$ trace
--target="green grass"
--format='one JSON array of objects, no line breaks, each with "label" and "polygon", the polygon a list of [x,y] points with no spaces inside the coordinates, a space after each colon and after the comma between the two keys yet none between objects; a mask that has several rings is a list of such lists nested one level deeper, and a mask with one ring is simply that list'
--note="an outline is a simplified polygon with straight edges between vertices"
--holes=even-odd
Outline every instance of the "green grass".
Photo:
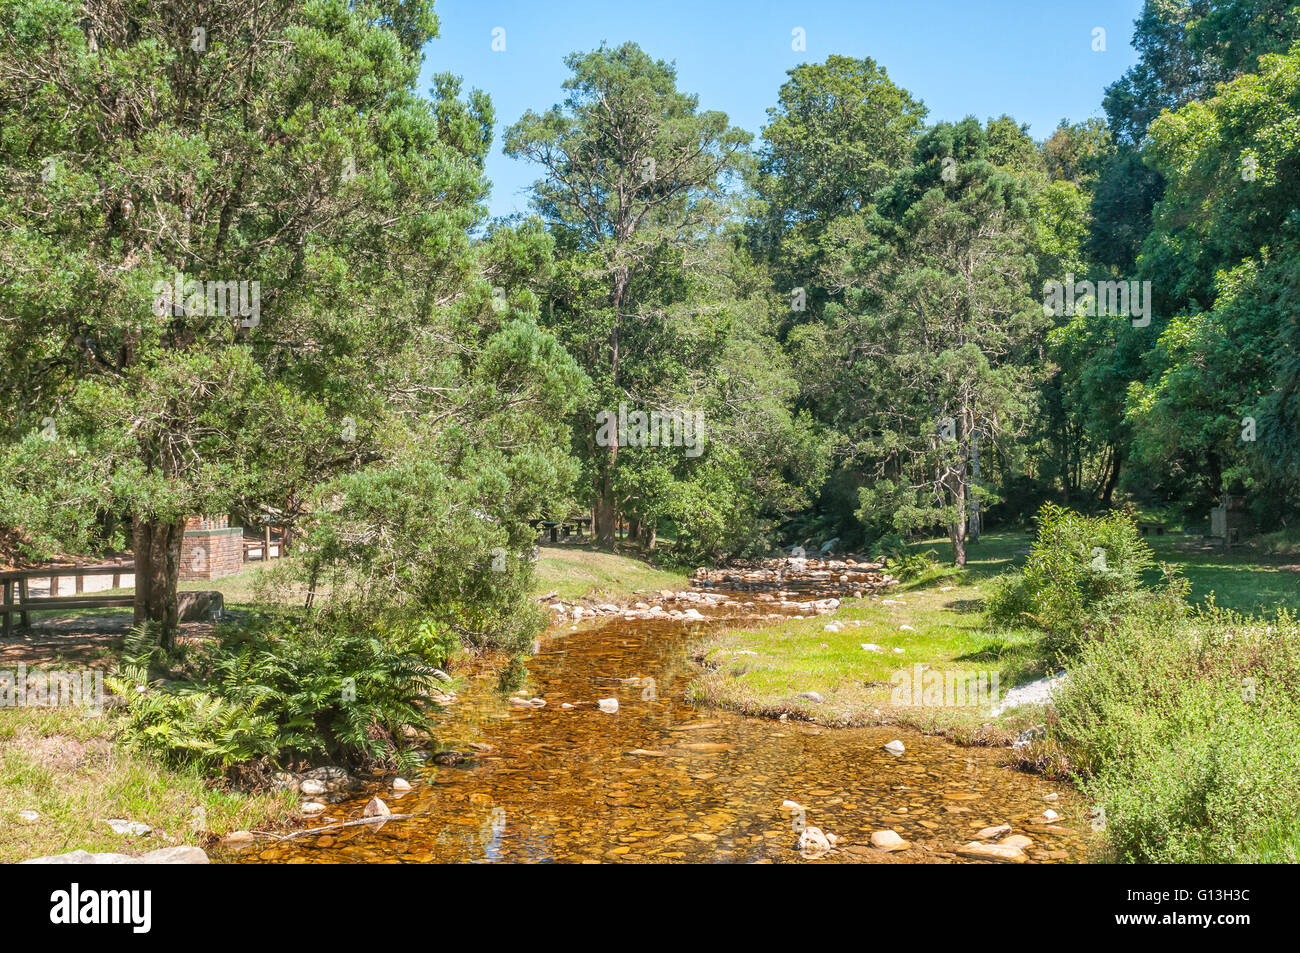
[{"label": "green grass", "polygon": [[[914,543],[913,551],[933,550],[944,566],[875,600],[845,600],[835,614],[715,633],[696,650],[705,669],[690,687],[694,700],[762,716],[786,712],[822,723],[848,725],[902,723],[968,740],[999,740],[1019,730],[1035,711],[1011,712],[994,722],[974,708],[897,706],[890,703],[892,674],[922,662],[937,671],[998,672],[1001,692],[1049,672],[1040,650],[1041,633],[1033,630],[996,631],[983,620],[983,603],[992,581],[999,573],[1020,567],[1033,541],[1026,533],[991,533],[968,545],[968,563],[963,571],[950,566],[953,551],[945,538]],[[1169,535],[1148,537],[1157,558],[1178,566],[1191,584],[1190,601],[1200,604],[1211,602],[1243,612],[1272,612],[1279,607],[1300,608],[1300,572],[1285,568],[1288,559],[1245,549],[1203,551],[1200,539]],[[823,631],[830,622],[861,622],[836,633]],[[818,692],[825,700],[820,704],[796,698],[800,692]],[[877,643],[886,653],[863,651],[861,643]],[[1154,570],[1147,582],[1153,585],[1161,578]],[[905,604],[883,605],[886,599],[900,600]]]},{"label": "green grass", "polygon": [[[114,743],[115,721],[110,708],[96,717],[79,708],[24,708],[5,711],[0,729],[0,864],[76,850],[137,854],[164,847],[183,845],[208,846],[215,837],[234,830],[282,826],[295,809],[294,799],[288,794],[242,794],[215,787],[194,773],[167,769],[143,754]],[[140,838],[116,834],[103,821],[114,817],[147,823],[155,832]],[[16,816],[22,810],[38,811],[40,818],[28,824]]]},{"label": "green grass", "polygon": [[[1036,664],[1038,632],[991,632],[982,619],[983,598],[992,578],[1019,558],[1017,551],[1028,547],[1028,538],[1017,534],[989,535],[971,551],[965,571],[943,566],[913,582],[883,593],[879,599],[846,599],[835,613],[716,633],[696,650],[706,669],[690,688],[695,700],[756,714],[787,712],[825,724],[849,725],[906,723],[972,740],[994,740],[1019,727],[1011,721],[1002,729],[987,729],[988,715],[972,708],[891,705],[892,675],[901,671],[912,674],[917,662],[938,671],[997,673],[1001,691],[1045,672]],[[820,703],[796,698],[801,692],[816,692],[825,700]],[[916,548],[942,550],[940,541],[927,541]],[[844,625],[841,632],[824,631],[832,621]],[[862,643],[879,645],[884,652],[863,650]]]},{"label": "green grass", "polygon": [[537,564],[533,590],[537,596],[552,593],[558,598],[570,601],[610,602],[623,603],[636,600],[636,595],[650,590],[683,588],[690,582],[685,574],[657,568],[640,559],[574,546],[542,546]]}]

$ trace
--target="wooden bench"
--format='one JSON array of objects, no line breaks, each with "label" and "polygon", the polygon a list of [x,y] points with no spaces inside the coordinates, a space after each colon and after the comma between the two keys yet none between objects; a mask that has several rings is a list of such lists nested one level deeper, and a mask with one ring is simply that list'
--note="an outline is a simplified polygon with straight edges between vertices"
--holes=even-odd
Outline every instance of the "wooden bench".
[{"label": "wooden bench", "polygon": [[1140,535],[1149,535],[1153,533],[1156,535],[1165,535],[1167,529],[1165,525],[1161,523],[1139,521],[1137,525]]},{"label": "wooden bench", "polygon": [[[0,613],[3,617],[3,635],[8,638],[13,632],[13,616],[18,614],[22,627],[30,626],[30,612],[71,609],[131,607],[134,603],[134,595],[100,595],[83,593],[83,576],[111,575],[114,590],[120,587],[122,575],[134,574],[133,562],[93,566],[64,565],[0,571],[0,586],[3,590],[3,600],[0,604]],[[68,576],[75,577],[76,595],[62,596],[31,597],[29,593],[29,580],[49,578],[51,594],[57,593],[57,579]]]}]

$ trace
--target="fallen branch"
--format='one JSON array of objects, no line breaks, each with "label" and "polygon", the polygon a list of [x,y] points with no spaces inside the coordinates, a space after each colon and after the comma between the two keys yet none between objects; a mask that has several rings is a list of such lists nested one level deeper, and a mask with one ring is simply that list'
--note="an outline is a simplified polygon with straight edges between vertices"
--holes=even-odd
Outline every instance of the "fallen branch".
[{"label": "fallen branch", "polygon": [[266,837],[279,841],[284,841],[311,834],[369,824],[408,819],[418,816],[418,814],[391,814],[367,817],[336,823],[319,827],[298,830],[285,835],[279,835],[269,832],[253,831],[253,835]]}]

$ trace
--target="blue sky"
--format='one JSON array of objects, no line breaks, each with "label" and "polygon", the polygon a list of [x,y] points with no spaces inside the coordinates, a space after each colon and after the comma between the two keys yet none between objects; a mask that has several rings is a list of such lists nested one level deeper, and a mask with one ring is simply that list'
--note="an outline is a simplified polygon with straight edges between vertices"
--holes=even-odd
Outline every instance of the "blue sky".
[{"label": "blue sky", "polygon": [[[560,101],[567,73],[562,61],[567,53],[632,39],[657,58],[677,62],[679,88],[699,95],[702,108],[724,110],[734,123],[758,136],[788,70],[803,62],[820,62],[830,55],[870,56],[887,69],[893,81],[924,101],[931,121],[1010,114],[1041,139],[1063,118],[1076,121],[1100,114],[1103,88],[1137,60],[1129,41],[1142,0],[889,0],[809,0],[803,3],[763,0],[437,0],[441,36],[428,45],[421,83],[426,92],[433,72],[450,71],[491,95],[497,114],[496,136],[486,170],[493,187],[489,208],[494,217],[528,209],[528,188],[538,175],[537,167],[501,154],[501,132],[528,108],[541,111]],[[792,50],[792,30],[805,30],[806,52]],[[1106,51],[1093,51],[1093,30],[1105,29]],[[505,51],[492,50],[493,29],[504,28]]]}]

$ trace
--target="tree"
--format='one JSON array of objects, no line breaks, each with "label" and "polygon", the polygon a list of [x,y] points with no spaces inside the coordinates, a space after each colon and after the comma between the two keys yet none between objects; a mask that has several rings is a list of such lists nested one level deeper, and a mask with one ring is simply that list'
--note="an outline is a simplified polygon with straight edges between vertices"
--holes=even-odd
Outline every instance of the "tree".
[{"label": "tree", "polygon": [[822,64],[803,64],[789,71],[776,107],[769,110],[753,186],[757,201],[750,230],[756,246],[770,264],[778,291],[788,296],[795,287],[805,287],[807,299],[801,312],[786,311],[790,320],[813,321],[820,313],[826,294],[814,281],[823,256],[818,246],[835,219],[864,212],[875,194],[905,162],[928,111],[921,103],[891,81],[885,69],[870,58],[831,56]]},{"label": "tree", "polygon": [[878,199],[879,214],[870,222],[844,223],[833,232],[838,249],[826,268],[825,281],[846,292],[844,305],[827,307],[836,327],[840,387],[851,399],[843,417],[855,420],[854,447],[871,479],[862,490],[859,517],[864,523],[909,530],[939,523],[947,527],[957,565],[964,565],[966,529],[978,501],[994,497],[978,470],[1001,440],[1022,428],[1037,358],[1032,344],[1044,324],[1043,309],[1029,291],[1035,256],[1028,179],[1016,173],[1026,153],[1006,136],[1006,123],[981,124],[971,118],[957,124],[939,124],[918,141],[911,164]]},{"label": "tree", "polygon": [[[535,205],[554,233],[565,264],[561,266],[562,295],[580,325],[562,338],[593,381],[596,404],[586,410],[610,410],[626,399],[629,374],[661,342],[654,325],[656,296],[684,268],[683,255],[696,246],[701,235],[721,223],[730,179],[740,168],[750,136],[730,125],[724,113],[699,110],[697,97],[678,91],[674,66],[653,59],[634,43],[566,57],[572,76],[564,83],[567,99],[541,116],[529,110],[505,133],[505,153],[540,163],[546,176],[535,184]],[[595,534],[600,545],[613,545],[616,515],[615,470],[620,447],[616,438],[591,451],[590,477],[595,495]]]},{"label": "tree", "polygon": [[[489,440],[501,412],[540,405],[560,413],[576,374],[535,326],[536,295],[522,286],[494,298],[486,277],[493,265],[470,246],[468,231],[482,220],[483,168],[492,122],[490,103],[478,92],[462,101],[457,80],[439,75],[432,100],[415,94],[421,49],[437,30],[431,4],[221,0],[204,8],[201,30],[188,9],[154,2],[72,4],[63,0],[2,0],[6,28],[0,41],[0,260],[9,278],[0,292],[0,404],[6,409],[1,460],[11,505],[72,513],[80,544],[95,535],[83,513],[130,520],[137,568],[136,618],[159,623],[165,643],[175,633],[178,562],[184,516],[270,506],[301,512],[321,502],[348,510],[348,487],[320,500],[318,489],[339,477],[401,466],[422,440],[432,445],[427,460],[451,473],[464,454],[447,435],[462,427]],[[551,382],[558,390],[515,389],[532,377]],[[500,431],[503,441],[548,440],[545,429],[535,437]],[[518,517],[481,502],[485,520]],[[553,378],[537,377],[543,363],[556,368]],[[550,487],[563,462],[551,459]],[[435,497],[425,515],[438,520]],[[27,512],[0,513],[26,522]]]}]

